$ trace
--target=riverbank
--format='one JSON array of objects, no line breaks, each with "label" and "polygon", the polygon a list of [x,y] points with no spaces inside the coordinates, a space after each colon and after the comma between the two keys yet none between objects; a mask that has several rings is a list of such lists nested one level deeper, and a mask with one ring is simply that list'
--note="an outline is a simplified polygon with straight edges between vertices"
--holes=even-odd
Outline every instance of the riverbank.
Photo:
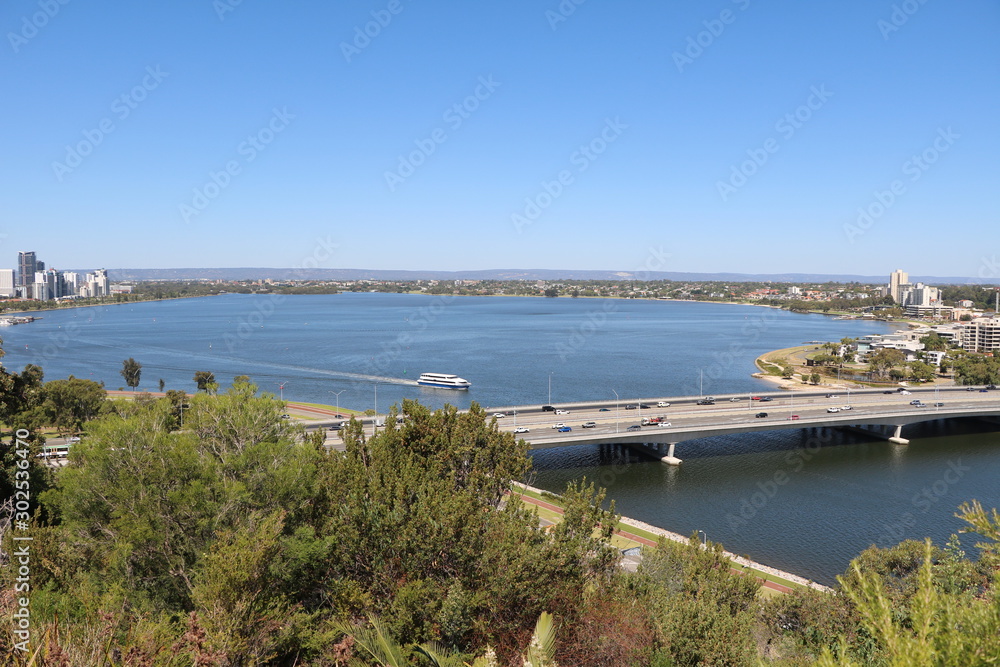
[{"label": "riverbank", "polygon": [[[831,588],[791,573],[785,572],[724,550],[723,554],[739,567],[732,568],[738,571],[747,571],[760,580],[763,587],[781,593],[789,593],[797,587],[808,588],[825,592],[833,592]],[[655,546],[658,538],[662,538],[685,544],[689,542],[689,538],[646,523],[622,516],[615,534],[643,546]],[[532,504],[560,514],[562,509],[558,502],[558,497],[546,491],[520,483],[514,484],[523,490],[519,497]]]}]

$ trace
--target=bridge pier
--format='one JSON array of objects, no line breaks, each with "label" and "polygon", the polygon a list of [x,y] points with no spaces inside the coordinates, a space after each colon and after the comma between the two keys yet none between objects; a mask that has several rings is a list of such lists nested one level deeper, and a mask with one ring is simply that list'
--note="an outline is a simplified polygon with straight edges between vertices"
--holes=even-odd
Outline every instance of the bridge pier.
[{"label": "bridge pier", "polygon": [[896,425],[894,435],[888,438],[888,441],[895,444],[905,445],[909,445],[909,440],[901,437],[902,425]]},{"label": "bridge pier", "polygon": [[668,448],[667,455],[660,458],[661,462],[671,465],[680,465],[682,462],[682,460],[674,456],[676,443],[668,443]]}]

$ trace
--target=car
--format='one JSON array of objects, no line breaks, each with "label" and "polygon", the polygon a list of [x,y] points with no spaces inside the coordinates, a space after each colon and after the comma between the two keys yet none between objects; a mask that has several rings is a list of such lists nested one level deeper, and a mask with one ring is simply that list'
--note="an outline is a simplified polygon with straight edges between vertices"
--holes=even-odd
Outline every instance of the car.
[{"label": "car", "polygon": [[787,419],[794,420],[798,420],[800,419],[799,415],[792,415]]},{"label": "car", "polygon": [[549,405],[543,405],[540,409],[544,412],[553,412],[557,409],[553,406]]},{"label": "car", "polygon": [[854,408],[850,405],[843,405],[845,406],[841,406],[840,410],[843,411],[849,411],[853,409]]},{"label": "car", "polygon": [[651,409],[651,406],[647,404],[640,404],[638,407],[641,409]]},{"label": "car", "polygon": [[562,422],[559,422],[555,424],[550,428],[556,429],[560,429],[566,426],[566,424]]},{"label": "car", "polygon": [[979,392],[982,393],[988,393],[988,390],[984,388],[983,389],[979,389]]},{"label": "car", "polygon": [[657,407],[665,408],[670,406],[670,402],[660,401],[658,402],[657,403]]},{"label": "car", "polygon": [[897,392],[901,395],[910,395],[911,393],[910,391],[903,389],[901,389]]},{"label": "car", "polygon": [[556,415],[566,415],[570,414],[570,410],[558,409],[554,411]]},{"label": "car", "polygon": [[669,422],[659,422],[658,425],[658,427],[672,427],[672,424]]},{"label": "car", "polygon": [[827,413],[838,413],[840,412],[840,408],[838,407],[828,407],[827,409]]},{"label": "car", "polygon": [[526,427],[520,426],[521,427],[516,427],[513,432],[516,433],[528,433],[529,431],[530,430]]},{"label": "car", "polygon": [[582,428],[594,428],[598,425],[593,421],[589,421],[582,424]]},{"label": "car", "polygon": [[886,390],[881,393],[885,394],[889,394],[890,395],[894,393],[894,392],[890,390]]},{"label": "car", "polygon": [[831,398],[838,398],[838,396],[834,394],[826,394],[825,397],[826,398],[830,399]]},{"label": "car", "polygon": [[608,408],[601,408],[597,411],[602,412],[608,412],[611,410]]},{"label": "car", "polygon": [[995,390],[997,389],[997,385],[993,384],[990,384],[985,387],[988,390]]},{"label": "car", "polygon": [[291,418],[290,414],[285,413],[287,414],[281,414],[281,419],[289,419]]},{"label": "car", "polygon": [[910,401],[910,405],[920,405],[922,401],[919,399],[915,399]]},{"label": "car", "polygon": [[515,416],[517,415],[517,411],[515,410],[510,410],[506,412],[507,417],[508,416]]},{"label": "car", "polygon": [[559,427],[558,432],[568,432],[572,431],[572,428],[568,426],[564,426],[560,428]]},{"label": "car", "polygon": [[928,407],[927,404],[926,404],[922,402],[918,402],[918,403],[913,404],[915,408],[916,407],[921,408]]},{"label": "car", "polygon": [[501,419],[506,417],[506,413],[500,412],[496,413],[494,413],[493,416],[494,418]]},{"label": "car", "polygon": [[641,426],[639,425],[630,425],[632,426],[628,426],[626,430],[629,431],[637,431],[641,430]]},{"label": "car", "polygon": [[342,422],[341,423],[337,423],[333,424],[329,427],[329,431],[338,431],[342,429],[344,425]]},{"label": "car", "polygon": [[942,402],[935,402],[934,405],[934,407],[940,407],[944,406],[944,403]]},{"label": "car", "polygon": [[74,443],[79,443],[81,440],[80,436],[72,436],[68,438],[67,439],[67,443],[73,444]]},{"label": "car", "polygon": [[977,391],[975,387],[971,387],[971,386],[966,388],[966,391],[971,392]]},{"label": "car", "polygon": [[697,400],[697,405],[714,405],[715,401],[711,399],[702,399],[698,401]]},{"label": "car", "polygon": [[730,400],[730,402],[738,402],[742,399],[739,397],[732,397],[728,400]]},{"label": "car", "polygon": [[751,400],[754,401],[760,401],[762,397],[758,396],[751,396]]},{"label": "car", "polygon": [[760,399],[761,402],[769,402],[773,400],[772,397],[766,396]]},{"label": "car", "polygon": [[765,418],[769,415],[768,414],[767,412],[760,412],[756,413],[755,418]]},{"label": "car", "polygon": [[626,404],[625,409],[628,410],[632,410],[637,409],[638,406],[634,404]]}]

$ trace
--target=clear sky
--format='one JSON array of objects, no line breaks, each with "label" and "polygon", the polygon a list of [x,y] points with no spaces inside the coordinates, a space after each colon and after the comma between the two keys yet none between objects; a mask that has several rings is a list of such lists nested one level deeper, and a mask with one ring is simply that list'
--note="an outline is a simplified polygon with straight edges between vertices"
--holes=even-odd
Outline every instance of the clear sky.
[{"label": "clear sky", "polygon": [[298,267],[455,270],[525,268],[886,274],[897,267],[916,275],[997,276],[1000,251],[1000,5],[994,0],[846,0],[838,2],[732,0],[660,2],[575,0],[445,2],[441,0],[312,1],[188,0],[154,3],[9,0],[0,5],[3,136],[0,141],[0,265],[15,266],[17,250],[33,250],[51,268]]}]

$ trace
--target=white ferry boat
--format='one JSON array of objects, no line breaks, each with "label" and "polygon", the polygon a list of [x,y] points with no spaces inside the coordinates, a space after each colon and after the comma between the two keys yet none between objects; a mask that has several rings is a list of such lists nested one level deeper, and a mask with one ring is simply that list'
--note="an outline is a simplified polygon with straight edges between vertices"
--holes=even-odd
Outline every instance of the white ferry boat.
[{"label": "white ferry boat", "polygon": [[422,373],[417,380],[418,385],[442,388],[455,389],[468,389],[472,384],[468,381],[455,375],[434,373]]}]

